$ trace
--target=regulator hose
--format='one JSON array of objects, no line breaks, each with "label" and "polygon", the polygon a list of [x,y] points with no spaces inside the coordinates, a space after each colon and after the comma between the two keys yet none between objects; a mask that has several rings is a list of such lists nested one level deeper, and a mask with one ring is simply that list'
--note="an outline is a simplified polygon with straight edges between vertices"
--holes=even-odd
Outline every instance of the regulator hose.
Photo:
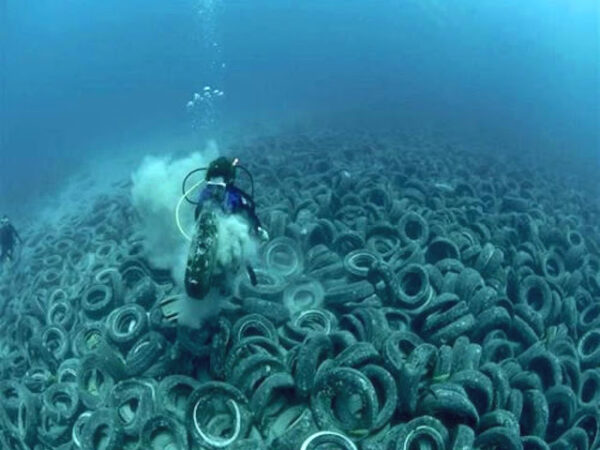
[{"label": "regulator hose", "polygon": [[207,170],[209,168],[205,167],[201,167],[193,170],[188,173],[183,180],[182,185],[182,198],[183,198],[190,203],[194,205],[198,205],[198,202],[189,199],[187,195],[197,186],[201,183],[198,183],[191,188],[191,189],[186,191],[185,187],[188,179],[193,174],[203,170]]},{"label": "regulator hose", "polygon": [[[180,220],[179,213],[183,200],[185,200],[189,203],[197,206],[200,202],[189,199],[188,195],[199,186],[206,181],[204,179],[194,184],[191,188],[186,190],[186,185],[190,176],[200,171],[204,171],[208,170],[208,167],[202,167],[189,171],[182,182],[182,195],[177,204],[175,213],[177,226],[181,234],[189,241],[191,241],[191,237],[184,231]],[[254,179],[248,168],[236,163],[235,167],[243,170],[249,176],[251,187],[251,193],[250,197],[254,199]]]},{"label": "regulator hose", "polygon": [[[177,203],[175,211],[175,218],[177,226],[179,230],[182,235],[186,240],[191,241],[192,239],[184,230],[181,224],[180,217],[180,209],[184,199],[187,199],[187,195],[199,186],[205,182],[205,180],[201,180],[195,184],[189,189],[183,192],[183,194]],[[185,180],[183,184],[185,186]],[[193,203],[196,204],[198,203]]]},{"label": "regulator hose", "polygon": [[251,197],[254,198],[254,180],[252,175],[249,170],[245,167],[239,164],[237,164],[236,167],[242,169],[248,176],[250,180],[251,188]]}]

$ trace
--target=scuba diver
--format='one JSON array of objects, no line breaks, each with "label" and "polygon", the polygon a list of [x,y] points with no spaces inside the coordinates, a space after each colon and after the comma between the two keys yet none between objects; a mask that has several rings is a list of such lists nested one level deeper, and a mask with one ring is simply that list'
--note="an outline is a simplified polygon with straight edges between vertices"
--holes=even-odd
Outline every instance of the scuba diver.
[{"label": "scuba diver", "polygon": [[195,220],[198,220],[199,215],[206,203],[214,202],[220,207],[223,213],[228,214],[239,214],[245,217],[251,225],[251,229],[256,236],[264,240],[268,240],[268,235],[262,226],[255,212],[255,204],[252,196],[245,192],[234,184],[236,175],[236,170],[240,167],[238,158],[231,159],[224,157],[219,157],[211,162],[206,169],[206,177],[205,175],[206,187],[200,192],[197,202],[196,200]]},{"label": "scuba diver", "polygon": [[[227,216],[232,215],[238,215],[244,218],[250,226],[251,235],[263,241],[268,240],[268,234],[262,226],[255,212],[255,203],[253,199],[253,179],[250,173],[240,165],[238,158],[219,157],[211,162],[206,169],[205,182],[206,186],[200,192],[197,200],[193,202],[196,206],[195,210],[196,232],[191,245],[185,277],[185,285],[188,296],[197,299],[203,299],[212,285],[208,279],[211,275],[215,257],[217,228],[215,210]],[[250,178],[252,186],[252,195],[247,193],[235,185],[236,173],[238,169],[244,170]],[[246,268],[252,284],[256,284],[256,276],[251,266],[247,264]]]},{"label": "scuba diver", "polygon": [[11,261],[13,258],[14,247],[15,247],[17,240],[21,243],[23,242],[20,236],[6,215],[4,215],[0,221],[0,245],[1,249],[0,256],[0,262]]},{"label": "scuba diver", "polygon": [[[211,162],[208,167],[195,169],[184,178],[182,185],[183,199],[194,205],[195,228],[191,240],[185,272],[184,283],[187,295],[191,302],[196,303],[201,300],[208,305],[212,296],[208,295],[212,288],[217,288],[222,295],[226,292],[230,277],[244,262],[250,281],[253,285],[257,284],[256,274],[250,264],[244,261],[248,255],[238,255],[239,259],[230,263],[228,267],[222,267],[219,263],[218,249],[219,243],[223,244],[224,240],[235,239],[241,237],[222,236],[219,242],[219,225],[227,221],[230,216],[242,217],[249,228],[241,233],[247,236],[242,239],[254,238],[258,241],[267,241],[269,237],[267,231],[263,228],[255,210],[253,178],[249,171],[239,164],[238,158],[219,157]],[[174,321],[182,314],[183,320],[190,312],[176,311],[175,304],[168,300],[160,305],[167,320]],[[236,174],[240,169],[248,175],[251,185],[251,194],[247,193],[235,184]],[[186,191],[186,182],[191,175],[202,170],[206,171],[205,178]],[[187,198],[189,194],[202,184],[205,184],[195,199]]]}]

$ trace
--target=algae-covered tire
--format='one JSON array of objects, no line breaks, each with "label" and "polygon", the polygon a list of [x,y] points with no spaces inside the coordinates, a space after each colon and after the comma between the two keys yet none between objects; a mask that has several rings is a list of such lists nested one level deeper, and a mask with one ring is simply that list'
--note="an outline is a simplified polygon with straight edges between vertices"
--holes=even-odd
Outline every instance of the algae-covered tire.
[{"label": "algae-covered tire", "polygon": [[129,376],[136,376],[144,374],[148,376],[152,375],[148,372],[152,369],[153,372],[157,370],[162,371],[166,370],[169,360],[167,341],[162,334],[151,331],[140,337],[127,353],[125,359],[125,368]]},{"label": "algae-covered tire", "polygon": [[48,413],[54,422],[58,425],[71,425],[77,416],[81,406],[79,396],[79,391],[76,383],[55,383],[48,388],[41,396],[41,401],[44,412]]},{"label": "algae-covered tire", "polygon": [[188,398],[195,389],[199,387],[200,382],[191,377],[183,375],[168,375],[159,382],[157,390],[157,399],[162,411],[172,417],[179,420],[184,423],[186,419],[185,412]]},{"label": "algae-covered tire", "polygon": [[111,391],[107,406],[116,411],[118,421],[126,436],[139,436],[140,432],[145,421],[155,413],[155,400],[157,388],[154,380],[139,378],[131,378],[117,383]]},{"label": "algae-covered tire", "polygon": [[120,306],[112,311],[108,316],[106,327],[106,333],[108,340],[114,343],[123,351],[127,351],[135,341],[143,335],[148,327],[148,318],[145,309],[137,304],[133,303]]},{"label": "algae-covered tire", "polygon": [[112,409],[105,408],[101,408],[92,412],[84,426],[81,435],[81,450],[96,450],[101,448],[104,450],[118,450],[123,449],[123,429],[119,422],[117,412]]},{"label": "algae-covered tire", "polygon": [[211,211],[204,211],[200,215],[196,223],[196,230],[191,243],[187,263],[185,275],[185,286],[187,294],[192,298],[201,299],[207,294],[210,288],[212,275],[215,267],[216,261],[217,240],[218,236],[217,221],[215,214]]},{"label": "algae-covered tire", "polygon": [[161,449],[184,450],[190,448],[188,440],[188,434],[183,424],[178,420],[167,414],[159,414],[150,418],[144,423],[140,433],[140,448],[147,449]]},{"label": "algae-covered tire", "polygon": [[86,408],[94,410],[104,405],[107,400],[109,395],[117,381],[125,377],[127,374],[120,355],[115,352],[108,346],[104,346],[96,352],[84,356],[81,361],[76,380],[80,399]]},{"label": "algae-covered tire", "polygon": [[93,320],[98,320],[105,316],[112,309],[114,296],[112,288],[106,285],[98,284],[94,284],[87,289],[83,294],[81,300],[81,308],[86,316]]}]

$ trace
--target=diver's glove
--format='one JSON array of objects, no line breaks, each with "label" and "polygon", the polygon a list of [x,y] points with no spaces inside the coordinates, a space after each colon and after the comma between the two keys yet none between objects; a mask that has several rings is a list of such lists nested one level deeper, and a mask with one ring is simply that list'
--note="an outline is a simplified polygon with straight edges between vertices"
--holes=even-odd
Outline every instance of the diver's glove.
[{"label": "diver's glove", "polygon": [[267,242],[269,239],[269,235],[267,231],[267,230],[262,227],[258,227],[257,232],[259,239],[263,242]]}]

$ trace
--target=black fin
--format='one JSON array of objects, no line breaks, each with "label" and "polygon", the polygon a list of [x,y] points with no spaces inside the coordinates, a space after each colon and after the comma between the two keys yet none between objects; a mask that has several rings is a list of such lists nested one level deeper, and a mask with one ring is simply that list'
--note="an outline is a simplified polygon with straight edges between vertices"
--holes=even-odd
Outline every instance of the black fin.
[{"label": "black fin", "polygon": [[167,297],[159,302],[160,307],[168,306],[170,304],[178,300],[177,299],[176,297]]},{"label": "black fin", "polygon": [[178,317],[178,313],[174,312],[174,313],[164,315],[165,319],[169,320],[176,319]]},{"label": "black fin", "polygon": [[164,319],[168,321],[173,322],[177,321],[179,311],[177,310],[176,306],[179,300],[178,297],[169,297],[164,299],[159,303],[159,307],[162,315]]}]

